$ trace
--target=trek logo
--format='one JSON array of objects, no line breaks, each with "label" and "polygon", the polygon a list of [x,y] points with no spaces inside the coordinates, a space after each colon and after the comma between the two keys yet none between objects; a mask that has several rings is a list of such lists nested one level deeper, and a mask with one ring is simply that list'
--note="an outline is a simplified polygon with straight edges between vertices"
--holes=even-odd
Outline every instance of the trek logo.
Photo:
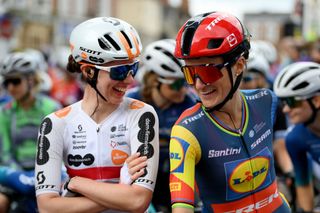
[{"label": "trek logo", "polygon": [[268,95],[268,94],[267,90],[262,90],[262,91],[256,94],[247,96],[246,97],[247,100],[253,100],[258,99],[264,96]]},{"label": "trek logo", "polygon": [[202,110],[201,112],[194,116],[187,118],[185,120],[184,119],[182,123],[187,125],[188,124],[194,121],[200,119],[203,115],[204,117],[204,114]]},{"label": "trek logo", "polygon": [[230,16],[227,15],[222,15],[216,18],[208,25],[207,26],[205,29],[210,31],[214,26],[224,19]]},{"label": "trek logo", "polygon": [[88,53],[96,55],[100,55],[102,52],[97,51],[89,49],[82,47],[80,47],[80,50]]},{"label": "trek logo", "polygon": [[235,192],[240,193],[244,193],[252,191],[256,189],[261,186],[264,182],[266,178],[270,165],[269,159],[265,157],[260,156],[254,158],[250,160],[245,161],[241,163],[237,166],[235,168],[229,179],[229,185],[231,189]]}]

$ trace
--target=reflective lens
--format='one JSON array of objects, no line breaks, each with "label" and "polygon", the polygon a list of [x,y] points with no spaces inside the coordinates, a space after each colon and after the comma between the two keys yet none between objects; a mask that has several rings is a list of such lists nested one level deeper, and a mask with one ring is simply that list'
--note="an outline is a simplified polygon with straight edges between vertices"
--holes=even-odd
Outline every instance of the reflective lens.
[{"label": "reflective lens", "polygon": [[188,84],[192,85],[195,84],[196,78],[198,77],[203,83],[208,84],[213,83],[222,77],[223,75],[221,71],[222,68],[229,64],[229,62],[226,63],[217,65],[213,64],[196,65],[190,66],[183,66],[182,69],[183,72],[186,80]]},{"label": "reflective lens", "polygon": [[168,79],[158,78],[159,82],[166,84],[168,84],[170,88],[171,89],[177,91],[178,91],[183,87],[187,84],[186,83],[185,79],[180,79],[174,80]]},{"label": "reflective lens", "polygon": [[21,82],[22,81],[21,78],[8,78],[10,79],[5,79],[3,83],[3,84],[6,89],[9,85],[9,84],[13,84],[15,86],[19,85]]},{"label": "reflective lens", "polygon": [[280,99],[283,104],[283,105],[287,105],[289,108],[293,108],[300,107],[302,105],[302,101],[304,100],[297,100],[293,97],[289,97],[285,98],[280,98]]},{"label": "reflective lens", "polygon": [[137,61],[131,64],[127,65],[112,66],[108,67],[95,65],[96,68],[102,70],[106,71],[110,73],[110,78],[113,80],[121,81],[125,80],[130,73],[131,73],[133,77],[135,76],[138,70],[139,66],[139,61]]}]

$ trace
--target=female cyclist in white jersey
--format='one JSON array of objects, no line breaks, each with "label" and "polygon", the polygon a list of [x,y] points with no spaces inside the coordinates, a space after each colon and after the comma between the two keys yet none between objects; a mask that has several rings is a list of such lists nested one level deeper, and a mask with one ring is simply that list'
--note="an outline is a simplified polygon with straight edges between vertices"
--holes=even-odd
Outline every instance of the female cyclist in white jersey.
[{"label": "female cyclist in white jersey", "polygon": [[[68,71],[81,73],[87,82],[82,100],[44,118],[39,131],[36,167],[36,192],[38,205],[41,212],[117,212],[121,211],[132,212],[142,212],[146,210],[151,200],[157,174],[159,149],[158,128],[158,118],[153,108],[149,105],[137,100],[124,97],[126,91],[129,87],[138,69],[138,57],[142,48],[139,36],[132,26],[121,20],[109,17],[100,17],[88,20],[75,27],[71,34],[70,43],[72,53],[69,57]],[[61,195],[60,169],[63,162],[70,178],[68,182],[64,184]]]}]

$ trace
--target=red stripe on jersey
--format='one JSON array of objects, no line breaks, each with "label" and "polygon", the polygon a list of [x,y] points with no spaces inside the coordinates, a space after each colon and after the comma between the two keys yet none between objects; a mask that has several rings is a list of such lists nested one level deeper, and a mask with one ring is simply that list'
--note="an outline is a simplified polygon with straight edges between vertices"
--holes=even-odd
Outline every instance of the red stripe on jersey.
[{"label": "red stripe on jersey", "polygon": [[174,175],[172,174],[170,174],[170,185],[171,199],[171,203],[185,203],[189,204],[194,205],[194,192],[192,188],[189,185],[182,181]]},{"label": "red stripe on jersey", "polygon": [[211,207],[213,208],[214,212],[224,212],[233,213],[240,212],[238,213],[245,212],[253,212],[257,211],[260,213],[269,213],[274,211],[279,207],[281,206],[283,202],[280,195],[277,190],[277,185],[275,180],[270,186],[263,190],[255,193],[253,196],[251,195],[233,202],[229,202],[221,204],[212,204]]},{"label": "red stripe on jersey", "polygon": [[120,171],[121,167],[97,167],[81,169],[74,169],[67,167],[67,172],[70,177],[71,178],[75,176],[77,176],[89,178],[95,180],[103,180],[108,179],[119,178],[120,176]]},{"label": "red stripe on jersey", "polygon": [[175,124],[179,123],[182,119],[192,114],[198,110],[201,106],[201,103],[198,103],[192,107],[188,109],[183,112],[175,123]]}]

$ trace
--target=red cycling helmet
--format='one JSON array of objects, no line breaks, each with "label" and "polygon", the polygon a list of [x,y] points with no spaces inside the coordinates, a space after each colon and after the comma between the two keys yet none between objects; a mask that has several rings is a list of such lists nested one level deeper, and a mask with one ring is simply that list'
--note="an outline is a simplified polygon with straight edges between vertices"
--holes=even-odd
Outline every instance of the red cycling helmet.
[{"label": "red cycling helmet", "polygon": [[250,48],[249,38],[250,36],[247,30],[242,25],[240,21],[234,16],[227,13],[219,12],[211,12],[198,15],[188,20],[179,31],[176,38],[175,57],[183,59],[196,58],[208,56],[228,56],[235,57],[243,53],[246,58],[248,57],[248,52]]}]

